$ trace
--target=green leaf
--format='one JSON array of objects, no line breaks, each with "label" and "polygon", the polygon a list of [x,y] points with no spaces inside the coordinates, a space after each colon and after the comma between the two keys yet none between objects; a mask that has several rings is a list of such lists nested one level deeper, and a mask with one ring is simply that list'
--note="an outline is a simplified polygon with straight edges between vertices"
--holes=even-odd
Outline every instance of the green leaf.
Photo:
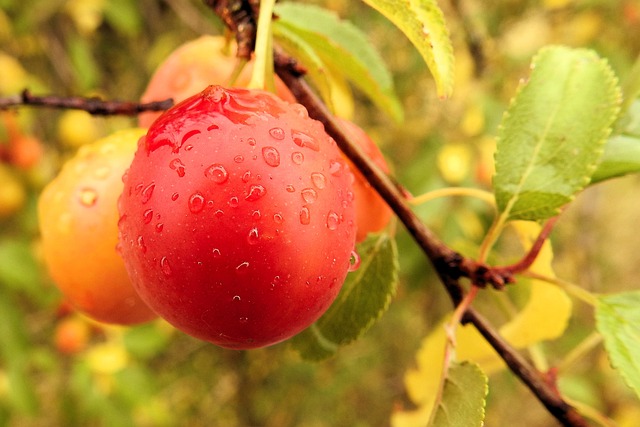
[{"label": "green leaf", "polygon": [[482,427],[485,415],[485,406],[488,389],[488,378],[477,365],[470,362],[453,363],[447,373],[441,399],[437,407],[432,427]]},{"label": "green leaf", "polygon": [[588,183],[600,159],[611,126],[619,110],[620,92],[616,78],[608,63],[591,50],[553,46],[542,49],[532,61],[530,79],[523,83],[504,116],[498,135],[494,184],[496,200],[501,214],[508,219],[541,220],[557,215],[561,207],[572,200]]},{"label": "green leaf", "polygon": [[39,265],[35,259],[29,243],[21,240],[10,239],[0,240],[0,284],[13,291],[26,293],[30,297],[44,304],[51,295],[43,292],[42,283],[42,271]]},{"label": "green leaf", "polygon": [[369,235],[365,241],[358,245],[357,251],[361,258],[361,265],[357,270],[349,274],[336,300],[326,313],[312,326],[292,339],[292,344],[306,359],[319,360],[330,356],[335,353],[340,345],[346,345],[364,334],[387,309],[396,290],[398,271],[397,249],[394,240],[385,234]]},{"label": "green leaf", "polygon": [[607,142],[601,161],[592,178],[591,184],[595,184],[611,178],[619,177],[627,174],[640,172],[640,138],[619,135],[611,138]]},{"label": "green leaf", "polygon": [[433,76],[436,84],[438,95],[443,98],[451,95],[453,89],[454,73],[454,62],[453,49],[442,11],[435,0],[362,0],[367,4],[382,14],[404,33],[421,54]]},{"label": "green leaf", "polygon": [[397,121],[401,121],[403,114],[401,104],[395,92],[392,78],[382,58],[360,30],[349,22],[341,20],[335,13],[316,6],[293,3],[276,4],[275,11],[279,18],[274,23],[274,36],[279,40],[294,34],[305,42],[308,47],[321,59],[324,66],[330,69],[330,73],[347,79],[366,94],[378,108],[384,111]]},{"label": "green leaf", "polygon": [[599,298],[596,308],[596,328],[604,336],[604,344],[612,366],[619,371],[625,381],[640,398],[640,360],[638,356],[640,352],[640,291],[635,291],[604,296]]}]

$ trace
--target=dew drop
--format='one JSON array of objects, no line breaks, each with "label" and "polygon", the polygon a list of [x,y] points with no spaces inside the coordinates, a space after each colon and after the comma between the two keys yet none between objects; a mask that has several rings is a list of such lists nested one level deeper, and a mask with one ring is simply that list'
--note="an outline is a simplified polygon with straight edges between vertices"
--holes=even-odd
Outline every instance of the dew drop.
[{"label": "dew drop", "polygon": [[228,181],[229,176],[228,172],[224,166],[220,164],[215,163],[206,168],[204,172],[205,177],[209,178],[212,181],[218,184],[222,184]]},{"label": "dew drop", "polygon": [[259,199],[265,195],[266,191],[266,189],[261,185],[252,185],[250,188],[249,192],[245,198],[245,200],[250,201],[255,201]]},{"label": "dew drop", "polygon": [[109,167],[107,166],[104,166],[97,168],[94,173],[94,176],[98,179],[103,180],[101,179],[106,179],[109,175],[111,171]]},{"label": "dew drop", "polygon": [[286,187],[286,191],[291,193],[295,192],[295,187],[292,185],[287,185]]},{"label": "dew drop", "polygon": [[172,194],[171,199],[172,201],[176,201],[178,199],[179,195],[179,193],[175,192],[177,193],[174,193]]},{"label": "dew drop", "polygon": [[215,258],[219,258],[221,256],[221,252],[220,249],[216,248],[215,247],[212,251],[213,257]]},{"label": "dew drop", "polygon": [[214,212],[214,216],[219,219],[220,218],[224,215],[224,211],[223,211],[219,209]]},{"label": "dew drop", "polygon": [[267,146],[262,148],[262,155],[266,163],[270,166],[275,167],[279,166],[280,162],[280,153],[276,148],[271,146]]},{"label": "dew drop", "polygon": [[319,151],[319,143],[316,139],[309,135],[303,132],[295,130],[291,130],[291,135],[295,144],[299,146],[304,148],[308,148],[314,151]]},{"label": "dew drop", "polygon": [[257,142],[256,142],[255,138],[249,138],[248,137],[247,142],[250,146],[255,146]]},{"label": "dew drop", "polygon": [[248,323],[249,319],[248,317],[241,317],[240,316],[239,321],[241,324],[245,324]]},{"label": "dew drop", "polygon": [[197,129],[193,129],[189,131],[183,136],[180,146],[181,147],[191,138],[201,133],[201,131]]},{"label": "dew drop", "polygon": [[198,192],[190,196],[188,204],[189,208],[189,210],[193,213],[197,213],[202,211],[205,205],[205,200],[202,194]]},{"label": "dew drop", "polygon": [[236,273],[239,274],[245,274],[248,272],[249,266],[249,262],[245,261],[237,266],[236,269]]},{"label": "dew drop", "polygon": [[257,244],[260,240],[259,233],[258,229],[255,227],[249,231],[248,240],[247,238],[248,243],[252,245]]},{"label": "dew drop", "polygon": [[143,236],[139,236],[137,240],[137,244],[138,248],[142,253],[146,253],[147,252],[147,248],[144,242],[144,240]]},{"label": "dew drop", "polygon": [[305,206],[300,211],[300,223],[304,225],[308,225],[310,222],[310,213],[309,209]]},{"label": "dew drop", "polygon": [[191,151],[193,149],[193,145],[192,144],[188,144],[184,147],[184,151]]},{"label": "dew drop", "polygon": [[273,215],[273,219],[275,223],[280,224],[284,221],[282,214],[278,213],[277,213]]},{"label": "dew drop", "polygon": [[229,206],[234,208],[239,206],[239,198],[234,196],[229,199],[228,204]]},{"label": "dew drop", "polygon": [[306,188],[301,191],[301,193],[302,197],[305,202],[309,204],[314,203],[317,199],[317,193],[314,189],[310,188]]},{"label": "dew drop", "polygon": [[302,118],[307,118],[308,116],[308,111],[304,106],[300,104],[295,103],[290,105],[290,109],[297,115]]},{"label": "dew drop", "polygon": [[327,221],[326,224],[328,229],[331,230],[336,230],[338,227],[340,220],[339,216],[336,212],[330,211],[327,217]]},{"label": "dew drop", "polygon": [[158,232],[158,233],[162,232],[163,228],[163,223],[157,223],[155,227],[156,232]]},{"label": "dew drop", "polygon": [[148,209],[144,211],[143,216],[143,220],[145,224],[149,224],[151,221],[153,217],[153,210],[149,209]]},{"label": "dew drop", "polygon": [[337,160],[331,160],[329,166],[329,173],[334,176],[338,177],[342,174],[343,166],[341,162]]},{"label": "dew drop", "polygon": [[241,297],[239,295],[235,295],[232,299],[234,301],[241,301]]},{"label": "dew drop", "polygon": [[357,252],[357,251],[353,250],[351,253],[350,259],[349,270],[351,272],[355,271],[360,267],[361,263],[361,258]]},{"label": "dew drop", "polygon": [[94,206],[97,202],[98,196],[97,192],[93,189],[89,188],[84,188],[80,190],[79,196],[79,200],[82,205],[88,207]]},{"label": "dew drop", "polygon": [[297,165],[301,165],[304,161],[304,156],[302,152],[296,152],[293,152],[291,156],[292,162]]},{"label": "dew drop", "polygon": [[171,169],[176,171],[179,177],[184,177],[185,173],[185,167],[181,160],[179,158],[175,158],[170,161],[169,166]]},{"label": "dew drop", "polygon": [[277,140],[283,140],[285,137],[285,133],[283,129],[278,127],[277,127],[270,129],[269,132],[272,137]]},{"label": "dew drop", "polygon": [[148,202],[151,198],[153,194],[155,187],[155,182],[154,184],[153,182],[148,185],[142,189],[141,196],[141,202],[144,204]]},{"label": "dew drop", "polygon": [[253,220],[256,221],[260,220],[261,218],[261,212],[258,210],[256,210],[251,213],[251,215]]},{"label": "dew drop", "polygon": [[207,127],[207,131],[211,131],[219,129],[219,126],[218,125],[214,123]]},{"label": "dew drop", "polygon": [[324,189],[326,186],[326,179],[324,175],[324,174],[317,172],[311,174],[311,179],[314,186],[319,189]]},{"label": "dew drop", "polygon": [[171,267],[167,258],[168,257],[162,257],[161,261],[160,262],[162,272],[167,276],[170,276],[172,273]]},{"label": "dew drop", "polygon": [[250,180],[251,176],[251,171],[247,170],[243,175],[242,177],[242,181],[245,183],[246,183]]},{"label": "dew drop", "polygon": [[244,156],[240,155],[238,155],[234,157],[234,162],[238,163],[242,163],[244,160]]}]

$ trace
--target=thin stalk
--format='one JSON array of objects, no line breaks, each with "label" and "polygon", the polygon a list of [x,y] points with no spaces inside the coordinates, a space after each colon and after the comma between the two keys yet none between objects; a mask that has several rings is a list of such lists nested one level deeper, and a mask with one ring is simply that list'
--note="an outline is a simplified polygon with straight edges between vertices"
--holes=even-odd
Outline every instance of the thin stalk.
[{"label": "thin stalk", "polygon": [[275,4],[275,0],[261,0],[257,26],[255,49],[255,60],[253,72],[248,87],[256,89],[268,89],[272,90],[275,86],[273,82],[273,76],[274,72],[273,63],[272,35],[271,26],[273,14],[273,9]]}]

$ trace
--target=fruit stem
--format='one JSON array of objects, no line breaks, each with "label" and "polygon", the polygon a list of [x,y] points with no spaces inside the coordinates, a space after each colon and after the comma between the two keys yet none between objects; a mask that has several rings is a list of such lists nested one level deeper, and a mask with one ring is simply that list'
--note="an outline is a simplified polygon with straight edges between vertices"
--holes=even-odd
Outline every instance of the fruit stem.
[{"label": "fruit stem", "polygon": [[475,188],[457,187],[449,187],[430,191],[408,200],[410,204],[416,206],[433,200],[438,198],[454,196],[466,196],[475,198],[481,200],[494,207],[495,207],[495,198],[492,192]]},{"label": "fruit stem", "polygon": [[254,50],[255,54],[255,62],[251,78],[248,87],[254,89],[269,90],[275,93],[275,86],[273,78],[274,74],[272,36],[271,25],[275,0],[261,0],[257,26],[256,41]]}]

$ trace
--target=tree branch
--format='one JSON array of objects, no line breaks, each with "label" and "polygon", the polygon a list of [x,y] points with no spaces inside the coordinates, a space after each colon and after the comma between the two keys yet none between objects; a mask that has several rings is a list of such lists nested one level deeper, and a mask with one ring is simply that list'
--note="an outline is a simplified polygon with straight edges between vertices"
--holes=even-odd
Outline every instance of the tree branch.
[{"label": "tree branch", "polygon": [[127,101],[107,100],[102,100],[96,97],[67,97],[50,95],[40,96],[32,95],[28,90],[24,90],[21,94],[9,97],[0,98],[0,110],[6,109],[19,106],[34,106],[63,109],[77,109],[86,111],[93,115],[127,115],[132,116],[147,111],[163,111],[173,106],[173,100],[171,99],[146,103],[139,103]]}]

